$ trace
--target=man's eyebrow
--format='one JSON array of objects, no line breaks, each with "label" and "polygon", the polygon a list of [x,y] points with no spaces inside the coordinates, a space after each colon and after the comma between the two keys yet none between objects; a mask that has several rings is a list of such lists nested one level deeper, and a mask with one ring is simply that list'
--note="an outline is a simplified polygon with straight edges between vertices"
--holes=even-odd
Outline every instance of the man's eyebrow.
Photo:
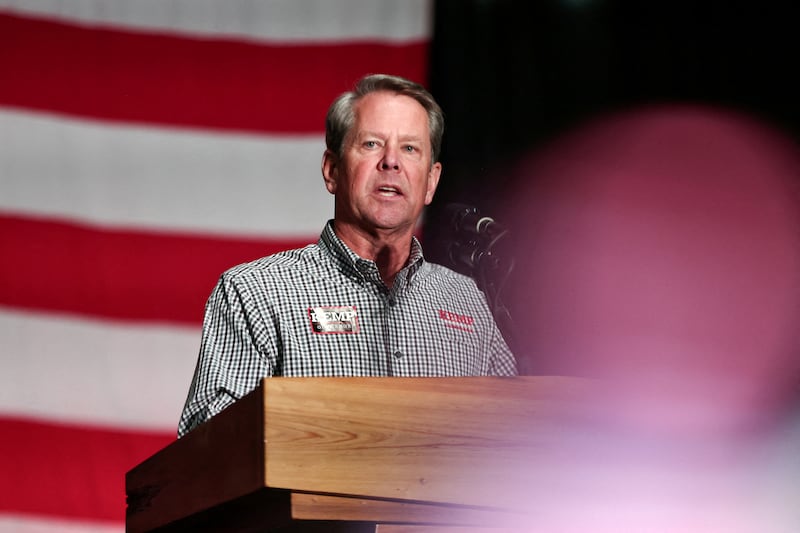
[{"label": "man's eyebrow", "polygon": [[[366,137],[370,137],[383,138],[385,135],[381,133],[369,130],[362,130],[357,132],[353,137],[357,139],[361,139]],[[415,141],[413,142],[423,142],[426,138],[423,134],[422,136],[414,134],[408,134],[398,137],[401,142]]]},{"label": "man's eyebrow", "polygon": [[361,131],[357,131],[354,137],[359,139],[367,137],[381,137],[383,136],[379,133],[373,131],[367,130],[359,130]]}]

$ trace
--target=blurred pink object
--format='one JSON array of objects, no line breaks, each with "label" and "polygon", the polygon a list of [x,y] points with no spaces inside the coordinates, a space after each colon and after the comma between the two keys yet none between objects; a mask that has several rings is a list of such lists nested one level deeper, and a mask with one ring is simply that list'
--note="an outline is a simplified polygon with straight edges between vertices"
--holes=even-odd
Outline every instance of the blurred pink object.
[{"label": "blurred pink object", "polygon": [[664,107],[624,114],[591,124],[560,140],[519,166],[522,181],[515,193],[511,213],[517,237],[518,279],[524,279],[514,306],[527,334],[525,352],[544,373],[591,375],[613,380],[621,416],[659,431],[709,431],[733,429],[759,422],[797,389],[800,310],[800,214],[797,193],[800,174],[797,151],[790,141],[750,119],[717,110],[687,107]]},{"label": "blurred pink object", "polygon": [[597,377],[602,390],[586,400],[586,418],[563,435],[564,462],[554,464],[531,457],[530,484],[514,488],[530,494],[533,518],[521,518],[514,531],[800,531],[798,476],[800,364],[798,337],[800,321],[800,158],[793,142],[751,118],[715,109],[685,106],[664,106],[625,113],[590,123],[526,158],[516,169],[517,180],[506,219],[515,234],[517,269],[507,300],[522,333],[522,356],[531,360],[533,373]]}]

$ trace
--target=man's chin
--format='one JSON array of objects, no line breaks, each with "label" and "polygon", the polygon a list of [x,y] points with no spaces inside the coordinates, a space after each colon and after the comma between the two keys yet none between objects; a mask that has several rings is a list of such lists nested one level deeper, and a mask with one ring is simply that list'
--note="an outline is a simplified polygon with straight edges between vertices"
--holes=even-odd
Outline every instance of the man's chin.
[{"label": "man's chin", "polygon": [[406,208],[402,209],[396,208],[384,208],[375,211],[365,218],[365,222],[366,226],[381,231],[407,230],[413,228],[418,217],[414,217]]},{"label": "man's chin", "polygon": [[389,216],[384,216],[375,218],[366,222],[366,228],[382,233],[405,232],[412,232],[416,224],[407,217]]}]

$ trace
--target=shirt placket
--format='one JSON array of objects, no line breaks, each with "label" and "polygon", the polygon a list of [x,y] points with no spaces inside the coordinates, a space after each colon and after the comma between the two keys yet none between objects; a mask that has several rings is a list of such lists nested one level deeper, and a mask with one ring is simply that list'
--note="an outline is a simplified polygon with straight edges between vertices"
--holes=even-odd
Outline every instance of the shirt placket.
[{"label": "shirt placket", "polygon": [[384,297],[383,314],[385,347],[390,374],[394,376],[412,376],[416,375],[412,365],[413,356],[408,351],[408,331],[410,326],[409,321],[413,321],[413,317],[403,315],[403,310],[408,308],[402,304],[403,295],[406,288],[406,280],[407,270],[403,270],[396,278],[391,290],[387,291]]},{"label": "shirt placket", "polygon": [[370,295],[370,307],[375,316],[376,320],[380,321],[379,332],[379,338],[375,338],[370,341],[374,348],[374,356],[380,359],[379,366],[385,369],[385,374],[389,376],[396,376],[392,345],[392,336],[391,327],[392,315],[391,310],[396,301],[390,290],[383,283],[376,265],[372,262],[363,259],[356,261],[356,269],[363,278],[364,288]]}]

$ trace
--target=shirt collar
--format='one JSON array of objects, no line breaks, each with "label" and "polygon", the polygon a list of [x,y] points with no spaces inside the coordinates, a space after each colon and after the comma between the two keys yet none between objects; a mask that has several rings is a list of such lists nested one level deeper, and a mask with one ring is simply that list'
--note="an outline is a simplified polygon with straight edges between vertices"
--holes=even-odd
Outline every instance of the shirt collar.
[{"label": "shirt collar", "polygon": [[[362,258],[350,249],[334,232],[334,220],[329,220],[324,228],[319,240],[319,245],[326,249],[337,264],[344,272],[355,275],[363,280],[373,279],[373,274],[380,280],[377,274],[377,267],[373,261]],[[408,283],[424,262],[424,257],[421,244],[416,237],[412,237],[411,248],[407,265],[398,274],[396,281],[404,277]]]}]

